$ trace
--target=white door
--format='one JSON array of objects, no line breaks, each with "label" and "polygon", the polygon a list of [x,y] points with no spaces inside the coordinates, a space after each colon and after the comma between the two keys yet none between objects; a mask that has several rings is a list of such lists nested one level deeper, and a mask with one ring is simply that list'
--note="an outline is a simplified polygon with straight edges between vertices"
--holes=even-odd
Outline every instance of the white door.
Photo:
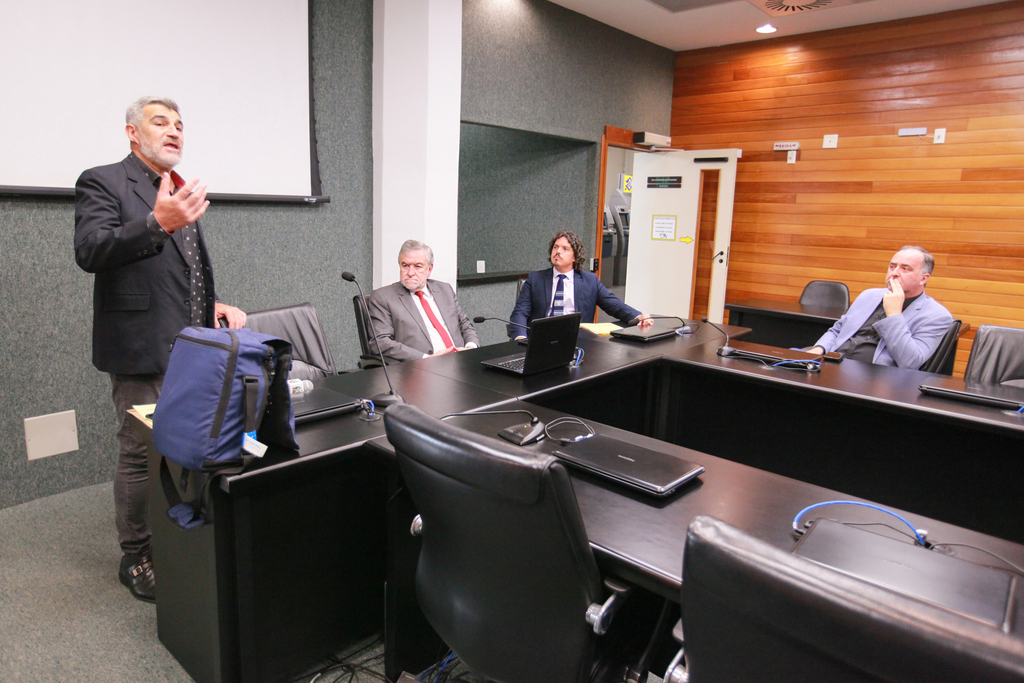
[{"label": "white door", "polygon": [[674,150],[636,153],[634,157],[632,202],[630,215],[629,260],[626,281],[626,300],[632,306],[646,313],[689,317],[695,264],[697,225],[700,203],[700,175],[702,170],[720,170],[714,253],[723,255],[713,259],[708,318],[717,324],[723,321],[738,149],[692,151]]}]

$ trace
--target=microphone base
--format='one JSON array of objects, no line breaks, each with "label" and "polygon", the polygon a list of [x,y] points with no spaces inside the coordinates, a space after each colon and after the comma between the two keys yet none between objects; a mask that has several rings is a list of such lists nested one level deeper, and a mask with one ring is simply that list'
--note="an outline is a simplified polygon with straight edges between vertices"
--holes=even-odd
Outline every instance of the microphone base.
[{"label": "microphone base", "polygon": [[400,395],[393,393],[382,393],[369,398],[373,403],[375,407],[385,407],[397,404],[404,404],[405,400]]},{"label": "microphone base", "polygon": [[726,357],[735,355],[739,352],[735,348],[728,346],[722,346],[717,350],[717,354],[720,356]]}]

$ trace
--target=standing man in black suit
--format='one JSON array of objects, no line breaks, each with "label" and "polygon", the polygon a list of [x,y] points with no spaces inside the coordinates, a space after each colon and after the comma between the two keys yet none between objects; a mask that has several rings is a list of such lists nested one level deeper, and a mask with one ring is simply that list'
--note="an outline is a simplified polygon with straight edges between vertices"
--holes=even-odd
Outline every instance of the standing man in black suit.
[{"label": "standing man in black suit", "polygon": [[146,447],[140,435],[132,429],[126,411],[133,405],[157,402],[175,334],[189,325],[219,327],[218,319],[224,317],[232,329],[245,326],[245,312],[216,301],[213,276],[199,221],[208,206],[205,186],[196,178],[187,183],[173,170],[182,157],[183,127],[177,104],[166,98],[143,97],[131,104],[126,113],[126,132],[132,151],[122,162],[85,170],[76,183],[74,247],[78,266],[95,275],[94,294],[93,363],[98,370],[109,373],[118,421],[119,454],[114,483],[116,526],[123,555],[118,577],[136,599],[155,601],[155,579],[151,559]]}]

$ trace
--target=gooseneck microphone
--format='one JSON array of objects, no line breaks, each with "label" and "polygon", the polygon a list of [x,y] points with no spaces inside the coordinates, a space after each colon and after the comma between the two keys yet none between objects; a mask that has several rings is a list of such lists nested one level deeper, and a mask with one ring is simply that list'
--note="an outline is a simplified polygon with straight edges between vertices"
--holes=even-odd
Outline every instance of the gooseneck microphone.
[{"label": "gooseneck microphone", "polygon": [[489,320],[494,320],[502,322],[529,330],[531,326],[512,322],[512,321],[495,317],[476,316],[472,319],[475,324],[479,324]]},{"label": "gooseneck microphone", "polygon": [[387,364],[377,341],[377,336],[373,327],[372,318],[369,313],[361,287],[356,277],[353,273],[347,271],[342,273],[343,280],[356,283],[360,294],[360,305],[366,320],[369,324],[371,333],[373,336],[373,345],[376,349],[381,361],[387,383],[389,387],[389,392],[385,394],[379,394],[368,399],[376,406],[387,406],[401,403],[405,403],[404,399],[394,391],[387,369]]},{"label": "gooseneck microphone", "polygon": [[730,356],[736,354],[737,350],[729,345],[730,338],[727,332],[726,332],[713,323],[706,317],[702,317],[701,322],[709,324],[717,330],[724,334],[727,342],[717,350],[718,355],[723,356]]}]

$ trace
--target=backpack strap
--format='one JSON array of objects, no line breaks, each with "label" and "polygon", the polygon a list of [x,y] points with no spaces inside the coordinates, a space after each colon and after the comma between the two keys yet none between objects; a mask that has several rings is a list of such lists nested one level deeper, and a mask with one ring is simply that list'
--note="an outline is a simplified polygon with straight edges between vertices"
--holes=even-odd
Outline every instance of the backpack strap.
[{"label": "backpack strap", "polygon": [[[181,529],[186,530],[198,528],[207,523],[206,518],[202,511],[202,501],[206,492],[206,486],[201,487],[193,501],[187,502],[183,501],[172,477],[166,458],[161,457],[160,474],[162,488],[169,507],[167,511],[167,515],[171,522]],[[182,477],[187,478],[188,470],[183,470]]]}]

